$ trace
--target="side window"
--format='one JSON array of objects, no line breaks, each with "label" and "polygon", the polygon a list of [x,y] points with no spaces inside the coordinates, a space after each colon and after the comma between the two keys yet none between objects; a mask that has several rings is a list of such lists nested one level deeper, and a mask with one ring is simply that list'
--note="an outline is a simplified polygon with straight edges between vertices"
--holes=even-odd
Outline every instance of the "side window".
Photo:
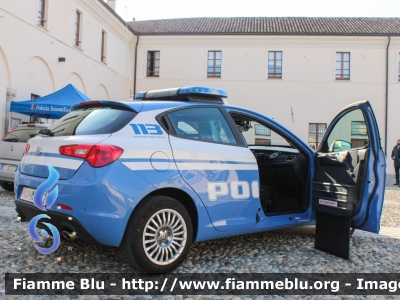
[{"label": "side window", "polygon": [[228,144],[237,144],[236,140],[224,116],[218,108],[192,108],[175,111],[168,115],[179,137]]},{"label": "side window", "polygon": [[308,139],[308,143],[311,148],[315,150],[318,148],[321,141],[323,137],[327,127],[327,123],[309,123]]},{"label": "side window", "polygon": [[37,20],[37,24],[43,27],[47,28],[47,15],[48,7],[47,9],[48,4],[48,0],[38,0],[38,9]]},{"label": "side window", "polygon": [[101,39],[101,63],[102,61],[105,65],[106,64],[107,40],[107,32],[104,30],[102,30]]},{"label": "side window", "polygon": [[160,51],[148,51],[147,56],[147,77],[159,77],[160,67]]},{"label": "side window", "polygon": [[16,142],[25,143],[31,138],[37,135],[39,131],[42,128],[34,128],[32,129],[31,127],[21,126],[23,127],[19,127],[5,135],[2,140],[2,141],[9,142]]},{"label": "side window", "polygon": [[82,13],[78,10],[76,10],[75,19],[75,46],[81,48],[82,48]]},{"label": "side window", "polygon": [[54,136],[65,136],[84,135],[107,134],[114,133],[122,128],[138,114],[132,111],[117,109],[119,108],[103,107],[90,107],[88,108],[80,108],[73,111],[64,116],[49,127]]},{"label": "side window", "polygon": [[282,78],[282,51],[269,51],[268,54],[268,78]]},{"label": "side window", "polygon": [[209,51],[208,54],[208,67],[207,76],[210,77],[215,77],[220,78],[221,76],[221,67],[222,55],[222,51]]},{"label": "side window", "polygon": [[326,145],[328,152],[336,152],[360,148],[368,148],[369,141],[366,123],[362,112],[360,109],[356,109],[347,113],[343,116],[340,119],[334,126],[328,136]]},{"label": "side window", "polygon": [[258,146],[277,146],[290,147],[290,145],[284,137],[272,130],[262,124],[255,121],[243,121],[236,124],[240,125],[238,127],[246,141],[247,145],[251,146],[255,145]]},{"label": "side window", "polygon": [[38,136],[39,131],[44,128],[38,127],[34,128],[29,131],[29,139],[35,137],[37,134]]}]

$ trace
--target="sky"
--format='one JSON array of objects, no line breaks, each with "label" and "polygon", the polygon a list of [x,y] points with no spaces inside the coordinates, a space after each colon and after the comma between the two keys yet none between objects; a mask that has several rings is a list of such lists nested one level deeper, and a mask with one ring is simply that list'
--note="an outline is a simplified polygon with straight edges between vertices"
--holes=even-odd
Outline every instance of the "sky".
[{"label": "sky", "polygon": [[201,17],[278,17],[299,16],[308,17],[400,17],[400,0],[117,0],[117,11],[124,20],[131,21],[134,17],[137,21],[142,20]]}]

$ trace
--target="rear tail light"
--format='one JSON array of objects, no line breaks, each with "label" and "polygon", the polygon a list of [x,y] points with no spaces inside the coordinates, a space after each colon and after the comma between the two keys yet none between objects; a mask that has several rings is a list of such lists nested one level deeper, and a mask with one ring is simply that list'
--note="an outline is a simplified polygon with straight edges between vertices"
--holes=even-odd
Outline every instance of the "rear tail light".
[{"label": "rear tail light", "polygon": [[86,102],[82,102],[78,104],[81,106],[87,106],[96,105],[100,104],[100,101],[90,101]]},{"label": "rear tail light", "polygon": [[87,158],[86,159],[91,166],[96,167],[101,167],[109,164],[115,161],[122,155],[123,151],[124,150],[116,146],[108,145],[95,145],[90,152]]},{"label": "rear tail light", "polygon": [[25,147],[24,151],[22,155],[23,156],[27,153],[28,153],[30,148],[30,144],[28,142]]},{"label": "rear tail light", "polygon": [[93,167],[102,167],[107,165],[115,161],[122,155],[123,151],[124,150],[119,147],[111,145],[99,144],[94,145],[90,144],[84,144],[80,145],[71,145],[61,146],[59,149],[60,154],[68,156],[77,157],[84,159]]}]

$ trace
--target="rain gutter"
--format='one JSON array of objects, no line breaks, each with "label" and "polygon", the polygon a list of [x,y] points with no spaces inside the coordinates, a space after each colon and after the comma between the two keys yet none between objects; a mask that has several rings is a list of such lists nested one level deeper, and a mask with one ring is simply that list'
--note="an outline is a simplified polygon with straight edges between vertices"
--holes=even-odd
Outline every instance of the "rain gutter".
[{"label": "rain gutter", "polygon": [[133,63],[135,63],[134,68],[134,78],[133,95],[133,99],[135,99],[136,91],[136,86],[137,70],[137,51],[140,35],[137,34],[137,39],[135,47],[135,59],[134,57],[135,62]]}]

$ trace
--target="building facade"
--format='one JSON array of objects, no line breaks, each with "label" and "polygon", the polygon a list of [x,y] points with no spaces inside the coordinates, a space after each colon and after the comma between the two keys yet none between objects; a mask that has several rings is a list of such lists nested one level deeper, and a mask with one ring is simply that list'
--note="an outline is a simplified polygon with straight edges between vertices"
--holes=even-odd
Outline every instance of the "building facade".
[{"label": "building facade", "polygon": [[27,100],[52,93],[70,83],[92,99],[111,99],[123,101],[129,100],[131,91],[131,59],[129,55],[134,52],[130,48],[134,35],[123,20],[102,0],[65,0],[61,1],[43,0],[0,0],[0,136],[13,124],[23,121],[29,121],[29,117],[9,112],[9,105],[11,101]]},{"label": "building facade", "polygon": [[[109,5],[102,0],[65,0],[57,2],[46,0],[14,1],[0,0],[0,117],[0,134],[4,133],[14,122],[29,121],[29,117],[8,113],[10,100],[27,100],[49,94],[71,83],[92,99],[108,99],[125,101],[138,91],[190,85],[200,85],[222,88],[228,92],[230,104],[248,107],[270,116],[296,133],[312,147],[316,148],[329,123],[339,110],[351,103],[369,99],[375,112],[382,137],[382,146],[388,154],[400,135],[397,131],[397,116],[400,112],[400,105],[397,100],[400,96],[400,18],[201,18],[145,21],[132,21],[128,26],[115,12],[115,1],[108,0]],[[348,125],[349,141],[352,145],[362,145],[366,139],[365,127],[361,120]],[[269,144],[274,138],[273,134],[258,126],[253,126],[254,144]],[[393,163],[388,157],[388,166]]]},{"label": "building facade", "polygon": [[[363,18],[200,18],[194,19],[161,20],[130,22],[131,27],[139,39],[137,48],[136,91],[191,85],[200,85],[221,88],[227,90],[229,104],[247,107],[261,112],[273,118],[297,134],[312,147],[316,148],[325,130],[331,121],[342,108],[356,101],[370,100],[381,132],[382,146],[389,154],[400,135],[397,118],[400,108],[400,18],[383,19]],[[354,146],[365,144],[367,137],[365,125],[362,120],[348,124],[349,142]],[[268,144],[272,137],[261,128],[253,128],[256,144]],[[392,160],[388,157],[388,173],[393,173]]]}]

